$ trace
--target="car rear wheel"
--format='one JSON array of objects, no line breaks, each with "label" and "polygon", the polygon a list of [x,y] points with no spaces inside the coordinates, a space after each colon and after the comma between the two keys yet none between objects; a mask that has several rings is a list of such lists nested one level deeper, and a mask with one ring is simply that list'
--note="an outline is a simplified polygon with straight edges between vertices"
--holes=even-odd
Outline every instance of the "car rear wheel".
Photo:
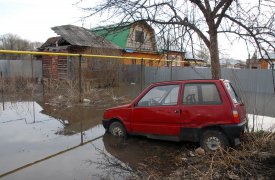
[{"label": "car rear wheel", "polygon": [[222,132],[215,130],[207,130],[202,134],[200,142],[201,147],[206,151],[210,152],[212,151],[216,151],[219,147],[223,149],[226,149],[228,147],[229,143],[227,138]]},{"label": "car rear wheel", "polygon": [[125,137],[126,135],[126,131],[124,127],[121,123],[116,121],[117,122],[112,122],[110,126],[109,127],[109,131],[112,135],[120,137]]}]

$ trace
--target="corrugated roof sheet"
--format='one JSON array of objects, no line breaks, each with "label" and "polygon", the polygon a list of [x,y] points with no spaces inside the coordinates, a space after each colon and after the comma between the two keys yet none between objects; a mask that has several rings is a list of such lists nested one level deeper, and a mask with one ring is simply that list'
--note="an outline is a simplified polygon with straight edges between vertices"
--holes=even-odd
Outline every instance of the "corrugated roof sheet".
[{"label": "corrugated roof sheet", "polygon": [[92,30],[92,32],[96,33],[96,34],[101,36],[105,38],[115,44],[121,48],[126,48],[126,45],[127,41],[130,31],[131,26],[125,26],[127,27],[120,28],[114,29],[116,28],[102,29]]},{"label": "corrugated roof sheet", "polygon": [[65,25],[61,26],[57,26],[52,28],[53,31],[59,35],[69,43],[72,45],[82,46],[93,47],[101,47],[113,49],[119,49],[119,47],[114,44],[110,42],[104,38],[92,32],[87,29],[80,27],[72,25]]}]

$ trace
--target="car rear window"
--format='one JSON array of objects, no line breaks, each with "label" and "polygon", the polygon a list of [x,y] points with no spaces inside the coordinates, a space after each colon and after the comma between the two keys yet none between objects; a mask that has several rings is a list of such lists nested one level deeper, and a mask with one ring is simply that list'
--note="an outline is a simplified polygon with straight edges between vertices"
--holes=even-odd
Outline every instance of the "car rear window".
[{"label": "car rear window", "polygon": [[187,105],[198,104],[206,105],[211,104],[221,104],[222,102],[219,93],[215,84],[213,83],[189,83],[184,85],[183,98],[182,102]]},{"label": "car rear window", "polygon": [[231,98],[234,103],[240,103],[241,101],[239,97],[233,87],[229,82],[224,82],[226,88],[229,93]]}]

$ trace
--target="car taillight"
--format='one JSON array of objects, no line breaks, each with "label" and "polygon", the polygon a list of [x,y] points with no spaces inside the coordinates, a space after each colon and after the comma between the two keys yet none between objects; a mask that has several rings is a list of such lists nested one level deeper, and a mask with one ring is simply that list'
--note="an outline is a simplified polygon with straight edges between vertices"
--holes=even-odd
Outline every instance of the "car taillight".
[{"label": "car taillight", "polygon": [[233,119],[234,123],[238,124],[239,122],[239,115],[237,110],[233,110]]}]

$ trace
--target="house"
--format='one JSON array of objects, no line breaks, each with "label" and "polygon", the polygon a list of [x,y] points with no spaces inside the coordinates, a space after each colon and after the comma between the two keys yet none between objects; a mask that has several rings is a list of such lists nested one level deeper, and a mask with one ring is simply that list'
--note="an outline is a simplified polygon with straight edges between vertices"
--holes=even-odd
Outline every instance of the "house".
[{"label": "house", "polygon": [[271,69],[273,64],[273,68],[274,67],[275,61],[275,52],[270,52],[262,56],[264,57],[260,58],[257,58],[256,51],[250,60],[250,58],[246,60],[247,68],[252,69]]},{"label": "house", "polygon": [[[165,61],[167,58],[167,51],[163,50],[164,51],[158,51],[157,47],[157,43],[155,37],[155,31],[146,21],[142,20],[135,22],[131,23],[117,24],[109,26],[99,27],[92,29],[91,31],[105,38],[118,46],[122,49],[122,56],[129,57],[133,57],[130,59],[124,59],[123,63],[128,65],[133,64],[141,64],[141,60],[136,60],[135,58],[148,58],[152,59],[152,61],[148,60],[144,62],[146,66],[166,66],[170,63]],[[168,56],[168,60],[179,60],[183,61],[184,56],[184,52],[174,51],[169,51]],[[180,66],[180,63],[174,63],[174,65]],[[161,59],[161,61],[153,61],[155,59]]]},{"label": "house", "polygon": [[207,66],[207,61],[203,59],[196,57],[193,53],[187,52],[189,53],[185,53],[184,60],[184,66]]},{"label": "house", "polygon": [[[80,54],[91,54],[121,56],[121,51],[119,47],[100,36],[94,33],[89,30],[84,28],[71,25],[64,25],[62,26],[53,27],[52,30],[60,36],[49,38],[39,49],[40,51],[49,52],[75,53]],[[72,79],[78,76],[78,57],[56,56],[42,56],[42,69],[44,78],[59,79]],[[94,77],[93,71],[96,67],[95,65],[97,60],[100,60],[94,57],[93,60],[88,60],[88,58],[82,58],[81,64],[83,69],[82,68],[82,73],[86,78]],[[111,75],[106,66],[101,72],[108,76],[108,72]]]},{"label": "house", "polygon": [[171,65],[170,63],[172,62],[172,66],[181,67],[185,66],[184,62],[185,52],[180,51],[168,50],[163,50],[161,54],[165,55],[163,57],[164,60],[172,60],[170,61],[163,62],[165,63],[165,66],[169,66]]},{"label": "house", "polygon": [[274,69],[275,67],[275,52],[269,52],[269,53],[263,56],[264,57],[259,59],[260,68],[263,69],[272,69],[272,65]]},{"label": "house", "polygon": [[239,62],[235,64],[234,63],[234,68],[237,69],[246,69],[247,66],[246,65],[244,62]]},{"label": "house", "polygon": [[136,21],[138,22],[120,24],[116,24],[108,26],[98,27],[91,30],[93,32],[101,36],[120,47],[120,48],[125,50],[125,52],[156,52],[157,50],[155,35],[154,29],[145,21]]}]

